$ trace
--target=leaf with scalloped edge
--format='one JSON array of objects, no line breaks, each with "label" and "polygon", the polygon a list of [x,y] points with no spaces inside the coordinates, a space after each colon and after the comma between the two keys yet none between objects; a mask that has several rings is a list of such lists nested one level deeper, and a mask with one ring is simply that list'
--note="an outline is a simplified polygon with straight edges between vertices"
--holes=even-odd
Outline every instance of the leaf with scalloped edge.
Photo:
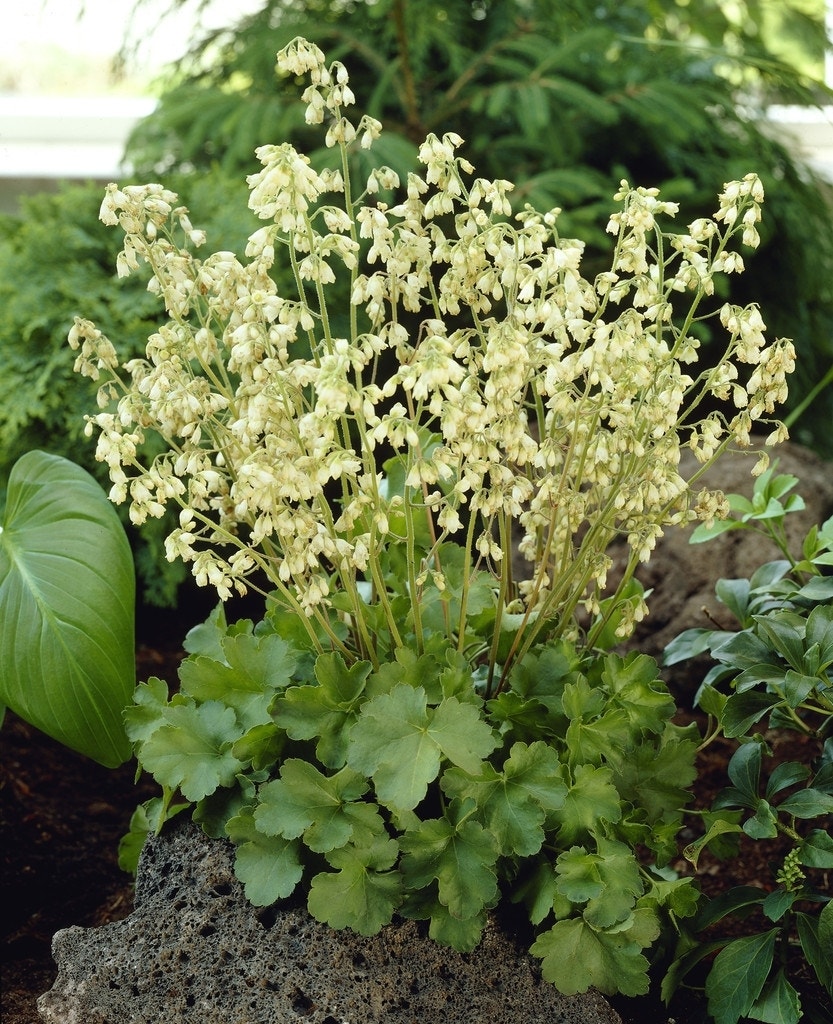
[{"label": "leaf with scalloped edge", "polygon": [[384,824],[374,804],[358,802],[368,788],[367,779],[347,767],[332,776],[324,776],[313,765],[298,759],[289,759],[281,766],[280,777],[266,783],[259,789],[259,803],[254,813],[256,826],[266,834],[283,836],[288,839],[303,837],[305,844],[315,852],[324,853],[347,844],[356,835],[369,837],[384,834]]},{"label": "leaf with scalloped edge", "polygon": [[630,938],[627,931],[604,932],[591,928],[581,917],[556,922],[552,928],[538,936],[531,948],[531,953],[542,960],[542,973],[545,980],[553,984],[562,994],[571,995],[584,992],[593,987],[606,994],[620,993],[630,996],[643,995],[649,990],[648,961],[642,953],[640,943]]},{"label": "leaf with scalloped edge", "polygon": [[478,772],[483,759],[495,748],[496,739],[475,706],[462,703],[453,697],[444,699],[436,708],[428,708],[425,690],[400,683],[389,693],[374,698],[365,704],[350,736],[348,763],[351,767],[373,778],[378,802],[396,811],[411,811],[425,797],[428,786],[437,776],[444,758],[472,773]]},{"label": "leaf with scalloped edge", "polygon": [[402,898],[402,881],[399,872],[392,869],[398,855],[398,847],[396,841],[385,836],[377,836],[372,843],[364,843],[359,847],[351,844],[329,852],[326,858],[335,871],[318,873],[311,881],[308,899],[308,909],[316,919],[336,929],[350,928],[359,934],[367,936],[375,934],[390,921]]},{"label": "leaf with scalloped edge", "polygon": [[251,807],[244,807],[233,817],[228,820],[226,828],[229,837],[236,845],[234,874],[243,884],[247,899],[255,906],[268,906],[280,899],[290,896],[301,879],[303,870],[299,855],[300,845],[297,840],[288,840],[280,836],[266,836],[256,828]]},{"label": "leaf with scalloped edge", "polygon": [[231,747],[240,734],[234,711],[214,700],[200,705],[182,704],[168,707],[165,714],[165,724],[156,729],[141,746],[142,765],[161,785],[180,790],[187,800],[197,802],[220,787],[230,787],[245,764],[234,757]]},{"label": "leaf with scalloped edge", "polygon": [[407,831],[399,841],[404,855],[400,864],[406,889],[419,889],[437,880],[439,901],[447,907],[452,916],[461,920],[467,920],[480,914],[483,909],[493,906],[498,896],[497,880],[495,866],[498,856],[497,844],[492,836],[476,821],[469,819],[456,824],[446,818],[422,821],[417,828]]},{"label": "leaf with scalloped edge", "polygon": [[479,775],[473,776],[454,767],[444,773],[440,786],[447,795],[461,799],[470,797],[475,800],[483,823],[496,838],[502,855],[530,856],[538,852],[544,840],[543,824],[546,814],[563,806],[568,790],[560,775],[560,763],[556,750],[542,742],[530,744],[514,743],[500,773],[489,762],[484,762]]}]

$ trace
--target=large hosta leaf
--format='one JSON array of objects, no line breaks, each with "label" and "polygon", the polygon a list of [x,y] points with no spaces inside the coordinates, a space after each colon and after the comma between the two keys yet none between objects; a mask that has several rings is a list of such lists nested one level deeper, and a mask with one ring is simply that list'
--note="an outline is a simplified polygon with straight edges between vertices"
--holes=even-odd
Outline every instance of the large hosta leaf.
[{"label": "large hosta leaf", "polygon": [[5,510],[0,518],[0,703],[58,741],[111,768],[126,761],[131,751],[121,717],[135,686],[134,637],[134,574],[131,552],[118,516],[99,485],[87,472],[66,459],[35,450],[20,458],[9,476]]}]

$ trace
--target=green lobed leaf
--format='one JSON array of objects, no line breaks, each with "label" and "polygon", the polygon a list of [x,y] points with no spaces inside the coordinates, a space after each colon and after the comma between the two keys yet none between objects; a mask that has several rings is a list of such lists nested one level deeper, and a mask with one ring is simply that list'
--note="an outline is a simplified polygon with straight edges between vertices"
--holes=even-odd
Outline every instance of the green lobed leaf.
[{"label": "green lobed leaf", "polygon": [[336,929],[350,928],[359,934],[367,936],[375,934],[390,921],[402,898],[402,881],[399,872],[391,869],[398,855],[398,847],[396,841],[385,836],[376,836],[371,843],[364,843],[359,847],[351,844],[332,851],[327,855],[327,860],[336,871],[318,873],[311,881],[308,899],[308,909],[316,919]]},{"label": "green lobed leaf", "polygon": [[401,869],[406,889],[421,889],[433,880],[437,880],[439,900],[454,918],[464,921],[479,915],[483,909],[495,905],[498,894],[495,866],[498,855],[497,845],[493,837],[476,821],[469,819],[455,824],[446,818],[424,821],[401,837],[400,844],[403,854]]},{"label": "green lobed leaf", "polygon": [[374,805],[367,803],[355,803],[367,791],[368,783],[364,777],[346,767],[332,776],[324,776],[311,764],[295,758],[286,760],[280,769],[280,778],[265,783],[259,790],[259,802],[254,812],[257,828],[268,835],[280,835],[290,840],[302,836],[307,846],[315,852],[325,853],[347,844],[357,831],[362,837],[384,834],[384,825]]},{"label": "green lobed leaf", "polygon": [[436,708],[428,708],[425,690],[401,683],[389,693],[376,697],[364,704],[351,734],[348,752],[348,764],[354,769],[372,777],[379,802],[395,810],[410,811],[424,798],[429,783],[437,777],[443,757],[473,775],[478,773],[483,759],[495,748],[497,741],[492,731],[481,717],[478,709],[453,697],[444,699]]},{"label": "green lobed leaf", "polygon": [[609,751],[608,762],[614,773],[614,783],[621,797],[644,810],[650,823],[677,818],[681,809],[691,800],[689,787],[696,777],[695,758],[697,751],[696,725],[689,730],[671,731],[663,744],[644,742],[631,749]]},{"label": "green lobed leaf", "polygon": [[199,702],[218,700],[235,709],[242,723],[248,728],[271,721],[269,706],[276,692],[289,684],[296,665],[296,655],[286,642],[274,633],[260,636],[242,634],[224,637],[221,642],[224,659],[219,661],[204,655],[192,655],[183,661],[179,669],[181,692],[191,695]]},{"label": "green lobed leaf", "polygon": [[706,981],[705,989],[710,1013],[716,1024],[736,1024],[741,1017],[747,1016],[761,993],[773,963],[773,957],[778,929],[772,929],[763,933],[734,940],[728,943],[715,959]]},{"label": "green lobed leaf", "polygon": [[123,528],[104,491],[90,474],[65,458],[33,450],[17,460],[8,478],[5,509],[0,520],[0,704],[9,707],[19,716],[54,739],[108,767],[117,767],[130,757],[131,749],[122,720],[122,712],[129,703],[135,682],[134,637],[135,584],[132,553]]},{"label": "green lobed leaf", "polygon": [[559,856],[555,865],[558,876],[557,890],[575,904],[586,904],[583,913],[585,921],[594,928],[601,929],[609,928],[627,918],[633,910],[637,899],[643,892],[639,866],[632,850],[624,844],[616,841],[599,839],[596,853],[591,853],[584,847],[574,847]]},{"label": "green lobed leaf", "polygon": [[165,723],[165,710],[169,705],[169,691],[167,682],[157,677],[150,677],[147,681],[138,685],[133,693],[133,704],[127,707],[124,712],[125,731],[131,741],[140,744],[144,741],[161,725]]},{"label": "green lobed leaf", "polygon": [[400,915],[408,919],[429,921],[428,935],[433,941],[451,947],[460,952],[471,952],[479,945],[487,919],[486,911],[465,920],[456,919],[438,899],[435,883],[427,888],[406,894],[405,899],[399,909]]},{"label": "green lobed leaf", "polygon": [[606,994],[620,993],[630,996],[642,995],[649,990],[648,962],[641,951],[640,945],[622,931],[610,933],[593,929],[581,917],[557,922],[552,928],[537,937],[530,951],[542,960],[542,976],[566,996],[584,992],[593,987]]},{"label": "green lobed leaf", "polygon": [[481,819],[497,841],[502,855],[516,854],[527,857],[537,853],[545,839],[543,825],[546,812],[557,809],[563,805],[567,789],[559,774],[560,763],[556,752],[545,743],[538,742],[528,746],[524,743],[514,743],[500,773],[488,762],[483,763],[479,776],[472,776],[456,767],[444,772],[441,784],[443,791],[450,797],[462,800],[470,796],[477,805]]},{"label": "green lobed leaf", "polygon": [[230,748],[239,735],[234,711],[215,701],[200,705],[182,704],[167,708],[165,724],[156,729],[141,746],[140,761],[161,785],[180,790],[188,801],[195,802],[212,793],[219,787],[231,787],[236,775],[244,766],[232,753]]},{"label": "green lobed leaf", "polygon": [[299,844],[297,840],[287,840],[280,836],[266,836],[256,828],[251,807],[245,807],[227,822],[228,837],[236,844],[234,875],[243,883],[247,899],[255,906],[268,906],[280,899],[290,896],[295,889],[303,874],[303,869],[299,856]]},{"label": "green lobed leaf", "polygon": [[588,833],[595,834],[595,828],[601,822],[616,822],[620,820],[622,812],[621,800],[612,780],[614,776],[610,768],[581,765],[575,769],[572,783],[568,788],[563,807],[553,811],[550,817],[557,829],[560,844],[572,843],[585,837]]},{"label": "green lobed leaf", "polygon": [[289,687],[276,699],[272,709],[272,718],[294,740],[319,739],[315,752],[322,764],[330,768],[341,768],[345,764],[351,729],[358,716],[359,705],[372,667],[369,662],[359,662],[348,668],[338,651],[320,655],[315,662],[316,684]]},{"label": "green lobed leaf", "polygon": [[605,658],[602,679],[616,705],[625,711],[634,727],[645,733],[662,733],[666,723],[676,711],[675,703],[658,674],[657,661],[646,655],[632,652],[624,658],[617,655],[610,655]]}]

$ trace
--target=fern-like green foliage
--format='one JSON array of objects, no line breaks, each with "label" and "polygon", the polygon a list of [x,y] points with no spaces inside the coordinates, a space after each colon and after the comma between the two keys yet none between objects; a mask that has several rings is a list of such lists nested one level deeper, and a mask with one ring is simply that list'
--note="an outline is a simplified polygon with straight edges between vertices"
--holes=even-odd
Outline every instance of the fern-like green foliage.
[{"label": "fern-like green foliage", "polygon": [[[84,416],[96,407],[96,385],[73,372],[74,355],[66,341],[75,316],[91,317],[129,353],[143,355],[148,336],[156,329],[159,312],[155,298],[146,292],[146,279],[138,275],[116,282],[115,261],[119,243],[97,217],[103,190],[98,185],[70,185],[53,195],[42,194],[25,199],[21,217],[5,217],[0,225],[0,310],[0,499],[15,460],[34,448],[69,458],[90,471],[109,489],[107,469],[94,461],[94,442],[84,436]],[[219,175],[207,174],[187,186],[195,220],[206,225],[216,246],[241,250],[256,222],[243,223],[237,211],[246,208],[238,193],[245,190],[240,182],[231,183]],[[130,529],[140,583],[146,602],[165,605],[174,604],[177,587],[185,575],[182,566],[165,562],[162,544],[170,524],[154,520],[138,535]]]},{"label": "fern-like green foliage", "polygon": [[[716,184],[757,171],[767,188],[768,233],[745,278],[763,302],[764,319],[772,334],[793,337],[800,357],[792,404],[796,405],[826,373],[833,359],[833,222],[820,185],[734,101],[738,86],[763,98],[805,99],[821,94],[812,82],[777,59],[766,40],[820,55],[824,46],[823,12],[796,0],[784,0],[775,15],[764,0],[728,5],[717,0],[694,0],[684,7],[647,0],[588,4],[580,0],[475,0],[450,4],[436,0],[378,0],[373,4],[329,0],[265,0],[262,9],[230,29],[215,31],[199,42],[175,70],[157,111],[141,123],[130,140],[129,152],[143,179],[218,163],[229,173],[251,172],[256,145],[288,139],[305,153],[315,149],[295,83],[276,80],[273,54],[297,34],[315,41],[334,59],[350,58],[351,84],[361,108],[384,122],[385,133],[373,156],[402,174],[416,167],[416,145],[430,132],[456,131],[466,138],[466,154],[485,177],[515,180],[514,202],[544,208],[563,205],[572,212],[559,223],[589,242],[586,259],[591,266],[605,228],[608,199],[622,178],[667,188],[685,202],[679,219],[705,215]],[[827,389],[807,410],[793,431],[795,438],[833,455],[828,423],[833,412],[833,389]],[[740,280],[726,297],[741,304],[751,299]],[[366,151],[356,150],[354,161],[368,160]]]}]

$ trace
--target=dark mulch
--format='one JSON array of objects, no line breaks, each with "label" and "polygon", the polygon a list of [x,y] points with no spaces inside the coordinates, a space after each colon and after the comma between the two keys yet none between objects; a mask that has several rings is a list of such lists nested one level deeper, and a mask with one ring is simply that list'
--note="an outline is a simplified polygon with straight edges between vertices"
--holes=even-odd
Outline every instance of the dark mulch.
[{"label": "dark mulch", "polygon": [[[36,998],[52,986],[57,972],[50,951],[53,932],[71,925],[96,926],[125,917],[132,909],[132,880],[117,867],[117,847],[137,803],[157,793],[152,780],[141,779],[137,785],[130,764],[112,772],[60,746],[8,712],[0,737],[0,905],[2,909],[2,989],[0,1017],[5,1024],[38,1024]],[[736,884],[770,887],[772,849],[750,842],[744,846],[743,855],[724,865],[704,855],[698,872],[702,888],[712,894]],[[665,1024],[675,1019],[679,1024],[693,1024],[702,1019],[702,1002],[691,991],[669,1010],[655,996],[642,1000],[613,1000],[626,1024]],[[159,675],[173,681],[183,653],[174,640],[159,643],[158,636],[138,646],[138,678]],[[729,744],[715,744],[703,753],[696,795],[698,805],[707,806],[716,792],[727,784],[725,766],[732,749]],[[824,1006],[825,996],[796,957],[794,983],[798,985],[805,1001],[816,999]],[[808,758],[808,741],[792,738],[775,739],[776,751],[783,760]],[[755,925],[752,921],[735,925],[739,933]],[[685,869],[682,859],[675,867]]]}]

